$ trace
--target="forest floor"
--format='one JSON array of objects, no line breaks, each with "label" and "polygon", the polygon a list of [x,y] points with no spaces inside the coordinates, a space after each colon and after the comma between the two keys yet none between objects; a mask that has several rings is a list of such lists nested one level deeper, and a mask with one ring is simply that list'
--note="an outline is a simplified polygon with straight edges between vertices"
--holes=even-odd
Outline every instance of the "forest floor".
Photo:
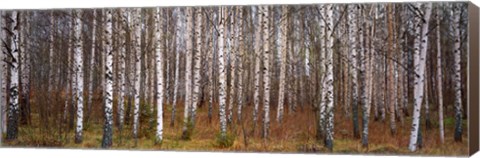
[{"label": "forest floor", "polygon": [[[121,135],[115,125],[113,144],[112,149],[133,150],[162,150],[185,151],[214,151],[237,152],[272,152],[295,153],[331,153],[323,145],[323,141],[319,142],[315,141],[315,128],[314,113],[311,107],[297,108],[296,114],[289,114],[287,108],[282,124],[276,123],[276,106],[271,107],[271,125],[270,136],[266,141],[261,138],[263,112],[260,107],[256,131],[252,133],[252,105],[243,109],[243,117],[247,118],[244,124],[245,133],[240,124],[236,122],[236,106],[234,112],[233,122],[227,129],[234,143],[229,147],[220,147],[217,143],[216,138],[220,130],[218,118],[218,106],[214,105],[213,117],[210,123],[208,117],[208,108],[204,106],[197,109],[197,123],[190,140],[181,140],[183,121],[183,105],[177,105],[176,117],[174,126],[170,127],[171,106],[166,105],[164,112],[164,139],[162,144],[155,144],[155,127],[151,126],[155,123],[149,122],[147,110],[142,110],[140,121],[139,137],[136,146],[132,135],[131,124],[127,122]],[[467,119],[463,124],[463,142],[453,142],[454,120],[452,116],[446,116],[445,123],[445,144],[441,143],[439,139],[438,123],[436,113],[431,113],[432,129],[427,130],[422,117],[423,148],[412,153],[408,149],[411,125],[411,117],[407,117],[404,123],[397,121],[397,133],[391,136],[388,113],[385,121],[374,121],[372,111],[369,127],[369,149],[362,147],[360,139],[354,139],[352,129],[352,119],[344,116],[343,109],[335,109],[334,140],[333,154],[345,153],[352,154],[375,154],[388,155],[397,154],[462,156],[468,154]],[[103,133],[103,120],[102,110],[98,109],[92,113],[92,118],[85,126],[83,133],[83,142],[79,144],[74,144],[74,130],[70,130],[67,135],[59,129],[62,119],[51,119],[50,128],[41,128],[38,113],[33,112],[31,125],[20,125],[18,139],[10,142],[5,142],[5,146],[26,147],[80,148],[85,149],[100,149]],[[148,109],[143,105],[140,109]],[[361,120],[359,120],[361,129]]]}]

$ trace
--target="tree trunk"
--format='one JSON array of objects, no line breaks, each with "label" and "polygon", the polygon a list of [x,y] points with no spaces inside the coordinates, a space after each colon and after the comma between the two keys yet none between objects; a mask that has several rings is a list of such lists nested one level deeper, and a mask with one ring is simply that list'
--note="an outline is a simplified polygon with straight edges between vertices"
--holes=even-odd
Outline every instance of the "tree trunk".
[{"label": "tree trunk", "polygon": [[163,140],[163,109],[164,83],[163,74],[164,70],[163,69],[163,58],[162,53],[163,55],[163,43],[162,38],[163,40],[163,24],[162,11],[160,8],[156,8],[155,21],[155,41],[156,45],[155,49],[156,71],[156,77],[157,81],[156,86],[157,91],[156,93],[157,115],[157,120],[156,139],[156,143],[161,143]]},{"label": "tree trunk", "polygon": [[260,61],[261,63],[260,57],[262,49],[261,45],[261,32],[262,30],[260,29],[262,25],[262,14],[260,7],[256,7],[255,10],[252,10],[252,14],[253,13],[257,12],[257,25],[255,31],[255,49],[254,47],[255,55],[255,67],[254,72],[255,70],[254,89],[254,102],[253,123],[253,129],[252,129],[254,132],[256,127],[258,114],[258,109],[260,102],[260,75]]},{"label": "tree trunk", "polygon": [[269,6],[262,6],[263,8],[263,22],[262,20],[263,26],[263,64],[264,62],[263,72],[264,78],[263,76],[264,92],[263,98],[264,100],[263,104],[264,108],[263,129],[263,138],[267,140],[269,132],[270,116],[269,117],[270,109],[270,69],[269,71],[270,66],[269,62],[270,58],[269,45],[269,20]]},{"label": "tree trunk", "polygon": [[237,120],[239,123],[242,119],[241,114],[243,106],[244,96],[245,95],[246,95],[243,90],[243,82],[244,78],[243,77],[244,75],[243,70],[244,54],[245,48],[244,44],[243,23],[243,7],[239,6],[236,7],[238,13],[237,17],[241,17],[239,18],[242,19],[237,22],[237,28],[236,33],[238,41],[236,58],[237,58],[238,66],[238,74],[237,74],[239,77],[237,85],[238,86],[237,97]]},{"label": "tree trunk", "polygon": [[443,82],[442,77],[443,79],[442,70],[442,58],[441,45],[440,22],[441,13],[442,11],[440,7],[438,7],[437,10],[437,18],[436,22],[437,26],[436,30],[437,42],[436,40],[437,48],[437,82],[438,102],[438,109],[439,121],[438,119],[439,125],[439,130],[440,138],[442,145],[444,142],[444,131],[443,104],[443,89],[442,91],[443,85],[442,87]]},{"label": "tree trunk", "polygon": [[174,126],[175,118],[176,106],[177,102],[179,85],[180,65],[179,66],[180,60],[180,50],[182,47],[180,46],[183,46],[183,42],[181,40],[181,26],[183,19],[182,14],[183,14],[180,8],[176,8],[175,11],[176,15],[177,13],[176,28],[176,42],[175,62],[175,74],[174,93],[172,105],[172,110],[170,126],[172,127]]},{"label": "tree trunk", "polygon": [[222,140],[226,139],[227,130],[226,125],[227,122],[226,117],[226,80],[224,52],[225,48],[224,41],[224,33],[225,19],[227,15],[227,12],[225,7],[220,7],[219,10],[220,14],[219,29],[218,48],[219,46],[218,54],[219,60],[218,58],[219,76],[219,100],[220,122],[220,136]]},{"label": "tree trunk", "polygon": [[359,100],[358,96],[359,94],[357,85],[358,79],[357,80],[358,66],[358,62],[357,51],[359,48],[359,46],[356,40],[358,39],[357,35],[358,31],[357,24],[357,15],[359,8],[360,7],[356,4],[352,4],[348,5],[348,12],[350,24],[349,25],[349,31],[350,51],[350,55],[351,65],[353,65],[351,70],[352,82],[352,97],[353,129],[353,134],[356,139],[360,138],[359,126],[358,119],[358,106]]},{"label": "tree trunk", "polygon": [[194,57],[194,85],[192,101],[191,114],[191,118],[192,128],[195,127],[196,111],[198,105],[200,104],[201,96],[200,87],[201,89],[201,78],[202,76],[200,74],[201,68],[202,44],[202,8],[198,7],[199,8],[195,8],[195,18],[196,22],[195,29],[195,33],[196,47]]},{"label": "tree trunk", "polygon": [[95,67],[92,65],[95,65],[95,57],[96,43],[95,45],[96,39],[96,9],[94,9],[93,11],[93,15],[92,34],[92,46],[91,50],[90,67],[89,79],[88,94],[87,107],[88,111],[87,112],[86,119],[87,123],[89,121],[92,109],[93,88],[93,83]]},{"label": "tree trunk", "polygon": [[278,101],[277,110],[277,122],[281,123],[283,117],[285,92],[284,93],[285,85],[285,73],[286,59],[287,49],[286,51],[287,42],[286,38],[287,34],[287,23],[286,18],[288,14],[288,11],[287,6],[282,6],[282,10],[281,17],[286,19],[281,19],[280,30],[279,32],[278,30],[278,38],[279,44],[278,54],[281,54],[280,68],[280,72],[279,91]]},{"label": "tree trunk", "polygon": [[106,46],[105,53],[106,57],[105,76],[106,83],[105,88],[105,94],[106,96],[104,101],[105,109],[105,116],[104,133],[102,143],[102,148],[107,148],[111,147],[112,143],[113,129],[113,71],[112,73],[113,64],[112,35],[112,10],[107,8],[105,17],[106,15],[105,28],[105,34]]},{"label": "tree trunk", "polygon": [[[414,49],[415,56],[414,61],[415,69],[414,102],[414,106],[412,127],[409,146],[409,151],[416,151],[417,145],[419,144],[418,140],[419,136],[421,104],[423,99],[424,89],[424,77],[426,62],[426,56],[428,40],[428,35],[427,37],[428,29],[428,22],[430,18],[431,10],[432,3],[425,4],[424,16],[423,19],[425,19],[425,23],[422,23],[422,20],[418,18],[415,19],[415,31],[416,39]],[[416,6],[420,11],[420,4],[416,4]]]},{"label": "tree trunk", "polygon": [[83,139],[82,135],[83,127],[83,71],[83,47],[82,30],[82,26],[83,24],[81,18],[82,14],[82,10],[75,10],[74,13],[75,13],[74,30],[74,52],[75,64],[75,68],[76,92],[75,90],[76,96],[76,102],[77,112],[75,142],[77,144],[81,143]]},{"label": "tree trunk", "polygon": [[333,144],[334,122],[334,88],[333,83],[334,79],[333,68],[333,41],[334,43],[333,34],[333,29],[334,25],[333,20],[333,4],[326,4],[326,25],[327,29],[326,34],[327,38],[326,39],[326,61],[325,59],[326,67],[326,78],[322,81],[324,82],[324,86],[327,90],[326,96],[322,99],[326,106],[326,130],[325,145],[331,152],[333,149]]},{"label": "tree trunk", "polygon": [[12,11],[10,17],[11,25],[8,29],[11,33],[10,53],[12,59],[10,65],[10,81],[9,94],[10,92],[9,99],[8,117],[7,128],[7,133],[6,140],[13,140],[17,139],[18,135],[18,122],[19,108],[18,101],[19,103],[18,96],[18,85],[19,79],[18,81],[19,73],[18,63],[19,55],[18,49],[19,43],[18,38],[19,36],[18,23],[17,19],[18,13],[17,11]]},{"label": "tree trunk", "polygon": [[454,38],[454,61],[455,73],[453,77],[454,79],[455,102],[455,128],[454,139],[457,143],[462,141],[462,110],[463,112],[462,105],[462,95],[461,72],[461,47],[460,43],[461,39],[460,34],[460,17],[461,11],[462,13],[460,6],[462,4],[453,4],[452,3],[454,12],[453,11],[453,16]]},{"label": "tree trunk", "polygon": [[187,50],[185,54],[186,54],[185,79],[185,101],[184,116],[182,132],[182,138],[185,139],[189,139],[190,135],[189,130],[190,127],[192,122],[190,122],[191,120],[189,117],[192,106],[192,71],[191,73],[192,68],[193,48],[193,41],[192,43],[193,36],[193,29],[194,25],[193,20],[193,8],[189,7],[187,7],[185,12],[186,14],[186,26],[187,24],[185,36],[186,42],[186,48]]},{"label": "tree trunk", "polygon": [[135,73],[134,78],[135,76],[134,87],[134,111],[133,116],[134,114],[133,131],[133,136],[135,140],[135,145],[137,144],[138,138],[139,117],[140,99],[140,79],[142,70],[141,69],[141,16],[141,10],[140,8],[136,8],[133,13],[134,17],[133,16],[134,24],[134,35],[135,63]]}]

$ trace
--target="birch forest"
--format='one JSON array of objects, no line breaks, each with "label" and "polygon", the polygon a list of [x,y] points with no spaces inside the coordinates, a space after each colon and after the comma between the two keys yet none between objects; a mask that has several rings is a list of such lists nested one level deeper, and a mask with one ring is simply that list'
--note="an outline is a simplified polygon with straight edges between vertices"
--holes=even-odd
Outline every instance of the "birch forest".
[{"label": "birch forest", "polygon": [[318,4],[300,5],[220,6],[70,9],[44,10],[1,10],[0,26],[1,50],[0,72],[1,140],[4,146],[27,147],[100,148],[205,151],[374,153],[390,154],[407,153],[433,155],[464,155],[468,154],[467,61],[468,55],[467,2],[429,2],[423,3]]}]

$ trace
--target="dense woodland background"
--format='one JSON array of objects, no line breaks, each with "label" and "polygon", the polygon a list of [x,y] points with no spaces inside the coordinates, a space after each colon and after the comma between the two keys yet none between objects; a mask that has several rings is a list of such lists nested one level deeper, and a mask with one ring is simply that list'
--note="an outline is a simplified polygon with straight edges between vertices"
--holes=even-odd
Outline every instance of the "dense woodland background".
[{"label": "dense woodland background", "polygon": [[467,107],[466,96],[468,44],[467,23],[467,3],[427,3],[318,4],[308,5],[174,7],[166,8],[113,8],[58,10],[1,10],[1,76],[2,138],[7,146],[98,148],[196,150],[271,151],[373,153],[411,153],[451,155],[467,155]]}]

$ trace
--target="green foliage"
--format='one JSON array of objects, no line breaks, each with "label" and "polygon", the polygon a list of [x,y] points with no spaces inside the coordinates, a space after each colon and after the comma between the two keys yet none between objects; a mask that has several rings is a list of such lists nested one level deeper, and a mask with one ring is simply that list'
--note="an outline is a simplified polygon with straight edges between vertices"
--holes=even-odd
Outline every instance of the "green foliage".
[{"label": "green foliage", "polygon": [[228,133],[224,136],[223,137],[221,133],[218,133],[216,136],[216,142],[215,146],[222,148],[227,148],[232,146],[234,142],[235,138],[235,136],[231,134]]},{"label": "green foliage", "polygon": [[446,127],[451,127],[449,126],[453,127],[455,124],[455,118],[453,117],[447,117],[444,119],[444,123]]},{"label": "green foliage", "polygon": [[190,118],[187,123],[187,130],[185,131],[183,131],[181,139],[184,140],[191,140],[191,137],[193,133],[193,122],[191,122]]}]

